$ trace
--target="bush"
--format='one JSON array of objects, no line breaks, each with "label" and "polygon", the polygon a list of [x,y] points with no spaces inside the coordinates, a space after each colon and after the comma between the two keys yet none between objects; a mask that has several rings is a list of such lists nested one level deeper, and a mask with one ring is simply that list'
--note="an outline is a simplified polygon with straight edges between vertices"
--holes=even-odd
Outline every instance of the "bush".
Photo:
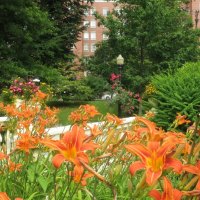
[{"label": "bush", "polygon": [[176,115],[176,113],[180,113],[187,116],[191,120],[195,120],[197,114],[200,110],[200,88],[199,90],[200,82],[200,62],[196,63],[190,63],[186,64],[181,68],[174,73],[169,72],[167,73],[154,76],[151,81],[151,90],[146,89],[153,92],[146,95],[148,101],[143,103],[148,109],[154,107],[156,111],[156,116],[155,114],[154,121],[160,126],[166,128],[171,123],[172,123]]},{"label": "bush", "polygon": [[93,99],[93,93],[92,89],[85,84],[83,80],[67,80],[67,79],[63,82],[62,86],[58,87],[59,90],[56,93],[56,95],[61,97],[64,101],[87,101]]},{"label": "bush", "polygon": [[110,89],[109,83],[103,78],[101,77],[89,75],[90,76],[86,77],[85,81],[88,86],[93,90],[94,97],[97,98],[101,98],[101,97],[105,91],[109,91]]}]

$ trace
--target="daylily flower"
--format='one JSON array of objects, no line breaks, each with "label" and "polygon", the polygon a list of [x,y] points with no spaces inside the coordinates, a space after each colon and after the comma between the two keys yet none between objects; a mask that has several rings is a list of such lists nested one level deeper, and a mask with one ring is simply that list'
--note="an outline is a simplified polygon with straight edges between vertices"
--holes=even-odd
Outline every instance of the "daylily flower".
[{"label": "daylily flower", "polygon": [[10,200],[10,199],[6,193],[7,192],[0,192],[0,200]]},{"label": "daylily flower", "polygon": [[83,105],[79,108],[83,108],[87,114],[91,117],[93,117],[100,114],[96,109],[95,106],[87,104],[85,105]]},{"label": "daylily flower", "polygon": [[6,158],[7,156],[7,155],[1,152],[0,153],[0,160],[2,160]]},{"label": "daylily flower", "polygon": [[108,122],[113,123],[117,125],[121,125],[123,122],[123,120],[119,118],[115,115],[110,115],[112,114],[107,113],[106,118]]},{"label": "daylily flower", "polygon": [[173,168],[176,172],[180,173],[182,168],[182,163],[178,160],[171,157],[170,153],[172,150],[176,145],[176,143],[164,143],[160,146],[160,142],[149,142],[147,147],[142,144],[135,144],[125,145],[125,148],[131,153],[140,157],[141,161],[137,161],[131,164],[130,167],[130,172],[133,176],[136,171],[137,171],[141,169],[146,169],[146,182],[150,185],[154,184],[162,174],[163,170],[164,170],[168,168]]},{"label": "daylily flower", "polygon": [[22,166],[23,165],[19,163],[15,163],[10,160],[8,162],[9,171],[11,172],[16,171],[20,171]]},{"label": "daylily flower", "polygon": [[29,153],[30,149],[32,149],[36,148],[36,141],[34,137],[32,137],[28,132],[26,133],[19,134],[20,137],[21,138],[16,141],[16,149],[18,149],[27,152],[25,153]]},{"label": "daylily flower", "polygon": [[39,90],[38,90],[35,95],[40,99],[42,100],[46,98],[48,95]]},{"label": "daylily flower", "polygon": [[[0,192],[0,200],[11,200],[8,196],[6,192]],[[24,200],[21,198],[15,198],[15,200]]]},{"label": "daylily flower", "polygon": [[198,176],[198,181],[196,185],[196,189],[199,190],[200,190],[200,159],[196,164],[196,166],[190,165],[190,164],[183,166],[183,170],[184,170],[190,173],[194,174]]},{"label": "daylily flower", "polygon": [[141,136],[141,133],[146,133],[148,140],[149,141],[160,141],[164,136],[164,131],[156,127],[156,124],[147,119],[143,117],[138,117],[137,115],[136,119],[136,123],[137,122],[141,123],[146,126],[145,127],[143,126],[139,126],[135,131],[137,132],[138,130]]},{"label": "daylily flower", "polygon": [[186,115],[182,115],[179,113],[178,112],[176,118],[175,122],[176,126],[178,126],[186,123],[187,124],[191,122],[190,120],[186,120]]},{"label": "daylily flower", "polygon": [[74,169],[70,174],[73,178],[74,182],[79,183],[81,183],[82,186],[86,186],[87,182],[86,184],[86,179],[95,176],[91,173],[85,173],[84,175],[84,168],[81,166],[75,166]]},{"label": "daylily flower", "polygon": [[42,143],[51,148],[60,152],[54,156],[52,161],[54,166],[58,169],[64,161],[67,161],[72,163],[75,165],[81,165],[80,160],[86,163],[88,163],[89,162],[88,157],[85,151],[88,150],[93,150],[99,146],[91,142],[89,143],[84,142],[85,137],[84,130],[83,128],[76,125],[74,125],[71,130],[71,131],[66,132],[61,140],[44,140]]},{"label": "daylily flower", "polygon": [[102,132],[97,125],[92,126],[94,127],[89,127],[90,130],[93,137],[94,136],[95,137],[101,134],[102,134]]},{"label": "daylily flower", "polygon": [[182,192],[176,189],[174,189],[170,181],[165,177],[164,178],[164,189],[163,193],[160,193],[160,192],[156,190],[152,190],[149,194],[149,196],[150,196],[156,200],[181,200],[182,194],[183,196]]}]

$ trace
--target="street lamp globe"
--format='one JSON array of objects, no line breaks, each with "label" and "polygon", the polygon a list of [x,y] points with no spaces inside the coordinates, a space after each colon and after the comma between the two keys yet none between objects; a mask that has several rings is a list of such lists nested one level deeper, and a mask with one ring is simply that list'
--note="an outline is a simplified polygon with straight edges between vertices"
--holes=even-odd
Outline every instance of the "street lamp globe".
[{"label": "street lamp globe", "polygon": [[117,65],[123,65],[124,63],[124,59],[121,54],[117,57]]}]

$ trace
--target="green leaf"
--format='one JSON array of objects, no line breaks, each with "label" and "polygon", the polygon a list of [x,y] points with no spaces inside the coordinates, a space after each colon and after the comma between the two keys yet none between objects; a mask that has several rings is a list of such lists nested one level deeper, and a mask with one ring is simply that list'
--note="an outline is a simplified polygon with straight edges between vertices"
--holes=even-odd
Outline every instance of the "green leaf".
[{"label": "green leaf", "polygon": [[35,196],[37,193],[37,192],[33,193],[27,200],[32,200]]},{"label": "green leaf", "polygon": [[28,175],[28,179],[30,182],[34,182],[35,178],[35,173],[33,168],[32,167],[28,168],[28,172],[27,170]]},{"label": "green leaf", "polygon": [[48,187],[49,181],[46,181],[48,180],[41,176],[37,178],[38,181],[43,190],[43,192],[47,192],[46,191]]},{"label": "green leaf", "polygon": [[82,200],[82,193],[80,189],[78,192],[78,200]]}]

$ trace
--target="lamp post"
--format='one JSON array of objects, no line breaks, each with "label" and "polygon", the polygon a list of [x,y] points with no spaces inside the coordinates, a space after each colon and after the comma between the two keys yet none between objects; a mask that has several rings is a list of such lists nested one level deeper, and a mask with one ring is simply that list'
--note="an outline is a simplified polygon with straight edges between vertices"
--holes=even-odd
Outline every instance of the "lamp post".
[{"label": "lamp post", "polygon": [[[118,59],[116,59],[119,70],[119,85],[121,86],[122,75],[122,71],[124,63],[124,59],[121,54],[116,58]],[[122,112],[121,109],[121,103],[119,99],[118,104],[118,117],[121,117]]]}]

